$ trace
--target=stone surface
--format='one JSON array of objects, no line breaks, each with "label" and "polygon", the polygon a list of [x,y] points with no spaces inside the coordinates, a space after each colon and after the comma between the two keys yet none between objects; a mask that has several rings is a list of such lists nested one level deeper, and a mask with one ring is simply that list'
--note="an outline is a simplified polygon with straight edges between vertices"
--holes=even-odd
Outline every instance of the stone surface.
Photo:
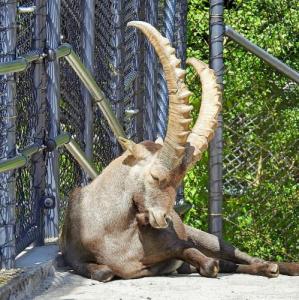
[{"label": "stone surface", "polygon": [[37,289],[44,280],[49,277],[54,277],[54,259],[57,253],[58,249],[57,245],[46,245],[48,246],[34,248],[30,247],[26,248],[16,259],[16,269],[13,270],[1,271],[0,277],[1,281],[0,288],[0,299],[3,300],[9,299],[10,300],[17,300],[28,299],[32,296],[33,291]]},{"label": "stone surface", "polygon": [[263,277],[238,274],[220,274],[218,279],[212,279],[201,277],[197,274],[187,275],[176,275],[172,276],[144,278],[131,280],[117,280],[107,283],[102,283],[84,278],[66,271],[57,271],[55,276],[46,280],[41,287],[37,290],[33,299],[38,300],[56,299],[73,300],[77,299],[84,300],[94,299],[125,300],[129,299],[162,300],[169,299],[173,300],[216,299],[233,299],[237,300],[254,299],[272,300],[277,299],[299,299],[299,277],[291,277],[280,275],[278,278],[270,279]]}]

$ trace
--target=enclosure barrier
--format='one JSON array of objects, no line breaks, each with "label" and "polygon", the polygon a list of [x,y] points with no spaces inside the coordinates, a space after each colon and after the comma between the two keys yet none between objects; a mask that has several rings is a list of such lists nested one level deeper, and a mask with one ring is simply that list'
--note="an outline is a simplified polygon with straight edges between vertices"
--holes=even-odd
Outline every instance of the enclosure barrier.
[{"label": "enclosure barrier", "polygon": [[118,120],[115,116],[107,99],[104,94],[99,87],[93,77],[73,50],[69,44],[63,44],[57,48],[57,58],[64,57],[76,73],[82,82],[91,94],[96,103],[100,108],[107,120],[110,126],[116,137],[125,137],[125,134]]},{"label": "enclosure barrier", "polygon": [[104,94],[99,87],[91,74],[87,69],[73,50],[71,45],[65,43],[60,46],[55,50],[49,49],[48,54],[40,52],[31,53],[24,55],[16,60],[11,62],[5,63],[0,63],[0,75],[15,72],[20,72],[25,70],[32,62],[49,57],[49,53],[57,59],[61,58],[65,58],[89,91],[93,97],[96,103],[101,109],[109,124],[116,137],[125,137],[125,134],[118,120],[115,116],[107,99]]},{"label": "enclosure barrier", "polygon": [[[223,155],[223,139],[222,116],[221,111],[218,116],[218,124],[214,136],[209,145],[209,208],[208,231],[219,237],[222,237],[222,217],[223,195],[222,188],[223,190],[222,173],[223,167],[222,163]],[[223,93],[223,76],[224,72],[223,53],[224,21],[223,22],[224,4],[224,0],[210,0],[210,14],[209,51],[209,65],[215,72],[218,83]]]},{"label": "enclosure barrier", "polygon": [[232,28],[226,24],[225,29],[225,35],[255,55],[260,58],[267,63],[272,67],[295,82],[299,84],[299,73],[294,70],[273,56],[244,37]]},{"label": "enclosure barrier", "polygon": [[[13,267],[14,257],[30,243],[41,245],[46,237],[57,237],[59,223],[71,189],[76,185],[84,185],[99,172],[120,152],[113,134],[117,137],[125,135],[137,142],[146,139],[154,140],[159,135],[164,136],[167,122],[167,91],[162,69],[152,47],[139,32],[132,28],[126,28],[127,21],[142,20],[150,23],[170,39],[185,68],[186,40],[187,1],[91,0],[82,1],[66,0],[24,0],[17,9],[15,0],[0,3],[1,26],[0,41],[6,47],[0,57],[0,74],[8,74],[0,83],[2,102],[1,111],[7,110],[2,127],[7,135],[0,142],[3,151],[0,164],[0,170],[5,182],[4,192],[0,190],[2,214],[0,251],[3,267]],[[233,119],[227,118],[223,125],[221,115],[215,138],[210,144],[209,181],[209,230],[218,236],[222,236],[222,207],[223,193],[234,189],[235,182],[239,183],[240,178],[228,178],[234,169],[227,161],[236,162],[236,170],[240,169],[247,163],[246,150],[252,154],[252,145],[244,150],[245,154],[236,146],[232,158],[227,154],[223,145],[223,127],[226,139],[229,125],[237,141],[243,137],[235,133],[255,120],[245,123],[246,117],[240,116]],[[224,24],[223,17],[224,5],[232,1],[210,0],[210,11],[209,59],[211,67],[215,70],[218,83],[222,85],[224,73],[223,62],[223,34],[263,59],[282,72],[286,72],[298,83],[298,74],[273,58],[267,53]],[[44,193],[58,200],[55,208],[42,211],[39,203]],[[16,143],[22,151],[17,156],[14,150]],[[175,208],[182,211],[188,207],[186,203]],[[29,114],[23,112],[24,106],[33,111]],[[11,72],[17,72],[19,76],[13,76]],[[208,1],[201,4],[207,8]],[[34,119],[28,124],[30,115]],[[256,161],[249,161],[251,167]],[[92,105],[92,96],[96,105]],[[289,90],[293,85],[286,85]],[[60,131],[68,133],[60,135]],[[182,190],[179,198],[183,198]]]},{"label": "enclosure barrier", "polygon": [[82,168],[89,175],[91,179],[94,179],[98,174],[93,165],[86,156],[84,152],[82,151],[80,147],[71,136],[69,133],[59,134],[54,140],[49,140],[43,145],[36,144],[29,146],[21,151],[21,154],[14,158],[8,159],[0,163],[0,173],[5,172],[19,168],[25,166],[32,155],[41,151],[52,151],[64,145],[66,148],[72,155],[78,163]]}]

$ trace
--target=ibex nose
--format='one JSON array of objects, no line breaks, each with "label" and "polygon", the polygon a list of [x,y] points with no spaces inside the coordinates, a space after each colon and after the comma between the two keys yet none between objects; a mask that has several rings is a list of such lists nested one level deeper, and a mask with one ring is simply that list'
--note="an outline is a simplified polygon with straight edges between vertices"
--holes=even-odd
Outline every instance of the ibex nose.
[{"label": "ibex nose", "polygon": [[170,216],[167,215],[163,210],[159,209],[150,209],[149,212],[149,223],[150,223],[152,227],[159,229],[167,228],[171,220]]}]

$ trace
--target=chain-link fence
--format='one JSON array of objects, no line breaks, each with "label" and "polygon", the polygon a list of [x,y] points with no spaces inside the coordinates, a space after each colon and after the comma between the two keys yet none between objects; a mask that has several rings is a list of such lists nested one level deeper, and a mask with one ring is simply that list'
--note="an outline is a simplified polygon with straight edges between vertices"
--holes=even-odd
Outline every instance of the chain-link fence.
[{"label": "chain-link fence", "polygon": [[[127,136],[138,142],[146,138],[155,139],[158,134],[164,136],[167,120],[167,92],[161,67],[156,59],[153,49],[136,29],[125,27],[130,20],[144,20],[158,27],[177,47],[177,53],[184,61],[186,45],[185,36],[187,1],[149,1],[145,2],[137,0],[123,1],[110,0],[100,1],[96,0],[82,1],[65,0],[55,1],[36,0],[32,1],[1,1],[1,8],[13,10],[15,18],[10,20],[10,12],[4,10],[1,16],[1,50],[1,63],[35,52],[47,56],[44,60],[39,58],[27,67],[24,72],[1,76],[1,113],[7,119],[1,119],[3,129],[1,140],[1,160],[13,157],[28,146],[37,145],[39,150],[27,161],[26,165],[13,172],[2,173],[4,183],[1,187],[2,216],[11,206],[12,212],[9,220],[4,217],[1,226],[7,231],[11,225],[11,233],[6,242],[1,241],[1,255],[12,264],[2,263],[3,267],[12,266],[14,256],[31,243],[41,244],[45,238],[56,238],[71,189],[88,183],[89,177],[81,168],[72,155],[62,147],[54,151],[53,141],[60,132],[68,132],[85,152],[87,157],[94,162],[99,172],[114,158],[121,152],[113,133],[99,107],[93,103],[88,91],[81,82],[76,73],[66,61],[61,59],[59,65],[52,54],[60,43],[69,43],[88,69],[94,76],[101,89],[109,101]],[[17,92],[8,99],[6,89],[9,75],[12,79],[11,90]],[[16,41],[11,46],[10,54],[6,49],[8,41],[5,36],[8,32]],[[44,199],[53,200],[56,207],[45,208]],[[16,112],[7,108],[8,100],[16,107]],[[7,242],[12,249],[11,254],[4,253]],[[16,200],[12,191],[16,184]]]},{"label": "chain-link fence", "polygon": [[[277,259],[298,259],[299,238],[298,240],[299,227],[296,218],[299,214],[298,197],[298,148],[299,144],[298,125],[298,100],[299,90],[297,84],[239,46],[228,38],[225,44],[225,60],[227,66],[225,76],[224,141],[224,174],[225,216],[227,234],[232,237],[232,241],[253,253]],[[245,3],[230,6],[227,11],[226,23],[255,43],[289,65],[295,70],[299,69],[297,50],[294,45],[296,23],[296,14],[297,1],[281,1],[272,2],[261,1],[253,4]],[[247,9],[246,5],[250,5],[251,13],[257,16],[256,21],[249,24],[244,24],[247,14],[241,13]]]},{"label": "chain-link fence", "polygon": [[[167,92],[163,72],[151,46],[136,29],[126,27],[127,22],[134,20],[144,20],[152,24],[168,37],[185,66],[187,30],[189,42],[188,56],[194,56],[207,62],[209,58],[209,1],[188,1],[92,0],[85,1],[63,0],[49,1],[43,0],[25,1],[0,0],[0,63],[13,61],[19,56],[38,54],[36,59],[21,73],[8,73],[0,76],[0,127],[0,162],[20,154],[22,149],[35,144],[38,149],[22,168],[0,174],[1,218],[0,242],[2,267],[13,267],[14,256],[31,243],[42,244],[45,238],[57,237],[59,224],[71,190],[87,183],[90,179],[71,154],[61,147],[58,153],[53,142],[61,132],[68,132],[85,152],[87,158],[95,163],[98,173],[121,152],[115,137],[103,113],[93,101],[88,91],[82,84],[73,68],[62,58],[58,63],[55,55],[58,45],[68,42],[92,74],[111,105],[127,136],[136,141],[164,136],[167,122]],[[257,250],[263,248],[263,241],[273,246],[269,258],[276,250],[277,257],[294,257],[298,243],[298,225],[291,216],[298,211],[296,180],[298,181],[298,158],[296,154],[298,138],[298,105],[295,100],[298,90],[295,84],[229,39],[224,38],[224,56],[226,61],[224,105],[223,115],[224,121],[223,177],[225,236],[246,250],[266,256]],[[225,1],[225,21],[253,41],[296,69],[298,65],[294,61],[294,50],[288,41],[290,36],[295,36],[294,19],[285,16],[287,10],[296,11],[296,2],[281,0],[281,7],[277,11],[266,1],[243,2]],[[206,206],[208,179],[207,155],[203,157],[202,165],[198,165],[187,175],[185,195],[194,205],[187,217],[187,221],[199,227],[204,227],[203,217],[209,214]],[[187,80],[195,95],[191,100],[195,108],[194,118],[198,107],[198,84],[190,70]],[[244,16],[250,15],[252,6],[258,20],[251,24]],[[44,198],[52,200],[55,205],[45,206]],[[253,235],[260,236],[260,242],[251,243]],[[284,14],[283,26],[278,26],[278,18]],[[187,28],[187,7],[189,7],[189,20]],[[224,1],[210,1],[219,5]],[[217,60],[223,56],[218,53]]]},{"label": "chain-link fence", "polygon": [[[232,243],[254,255],[270,259],[298,260],[299,230],[297,219],[299,214],[298,197],[298,101],[299,89],[296,83],[270,66],[228,37],[224,37],[224,60],[225,66],[223,112],[223,178],[223,203],[224,237]],[[225,1],[224,22],[251,41],[293,68],[298,71],[298,47],[296,49],[297,1]],[[189,222],[207,230],[207,218],[209,214],[207,203],[209,179],[206,156],[201,163],[191,171],[185,181],[187,199],[195,205],[187,216]],[[188,18],[189,42],[188,55],[200,57],[207,61],[209,46],[208,26],[209,8],[207,1],[198,1],[196,5],[192,2]],[[187,80],[195,91],[199,82],[190,70]],[[198,106],[198,91],[192,101]]]}]

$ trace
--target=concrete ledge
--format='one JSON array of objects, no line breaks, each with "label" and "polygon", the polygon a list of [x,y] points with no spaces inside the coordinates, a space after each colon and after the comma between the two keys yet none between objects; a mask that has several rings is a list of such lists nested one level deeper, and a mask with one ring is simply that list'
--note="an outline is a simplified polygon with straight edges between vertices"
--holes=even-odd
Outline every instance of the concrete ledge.
[{"label": "concrete ledge", "polygon": [[46,246],[33,248],[28,247],[17,257],[16,264],[17,269],[5,271],[6,270],[0,272],[0,278],[2,278],[0,285],[0,300],[21,300],[30,298],[33,292],[41,283],[44,280],[48,277],[54,275],[55,271],[55,258],[58,252],[58,245],[48,245]]}]

